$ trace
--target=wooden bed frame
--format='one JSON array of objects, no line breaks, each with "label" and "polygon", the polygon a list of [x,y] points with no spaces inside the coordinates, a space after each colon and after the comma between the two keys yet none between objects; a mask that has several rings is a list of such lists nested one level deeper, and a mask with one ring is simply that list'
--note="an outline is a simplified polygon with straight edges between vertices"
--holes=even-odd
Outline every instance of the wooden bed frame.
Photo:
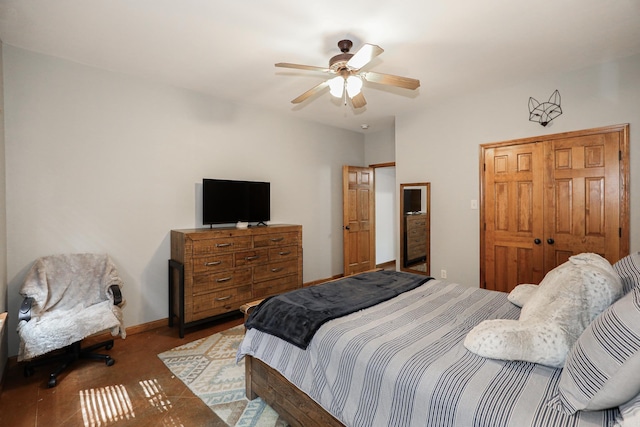
[{"label": "wooden bed frame", "polygon": [[245,365],[246,397],[251,400],[260,397],[293,427],[346,427],[306,394],[291,383],[277,371],[258,359],[245,355]]},{"label": "wooden bed frame", "polygon": [[[246,396],[250,400],[260,397],[293,427],[346,427],[342,423],[306,394],[295,386],[277,371],[260,360],[248,355],[244,355]],[[240,309],[245,314],[245,322],[251,312],[262,300],[242,305]]]}]

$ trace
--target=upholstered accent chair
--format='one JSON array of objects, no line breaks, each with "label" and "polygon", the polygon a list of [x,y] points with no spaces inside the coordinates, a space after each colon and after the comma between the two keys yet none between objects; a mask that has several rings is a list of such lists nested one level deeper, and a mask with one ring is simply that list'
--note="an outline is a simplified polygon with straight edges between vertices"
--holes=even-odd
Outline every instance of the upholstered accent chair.
[{"label": "upholstered accent chair", "polygon": [[126,337],[121,308],[124,304],[121,291],[122,283],[116,267],[107,254],[64,254],[44,257],[37,259],[28,272],[19,292],[24,299],[19,311],[19,320],[17,329],[20,340],[18,361],[26,361],[24,372],[25,376],[31,376],[34,367],[57,361],[61,364],[49,375],[48,387],[57,386],[57,377],[70,365],[79,359],[84,358],[103,360],[107,366],[112,366],[115,362],[109,355],[94,353],[99,348],[111,349],[115,343],[113,339],[98,343],[86,348],[81,347],[81,341],[90,335],[109,330],[113,336]]}]

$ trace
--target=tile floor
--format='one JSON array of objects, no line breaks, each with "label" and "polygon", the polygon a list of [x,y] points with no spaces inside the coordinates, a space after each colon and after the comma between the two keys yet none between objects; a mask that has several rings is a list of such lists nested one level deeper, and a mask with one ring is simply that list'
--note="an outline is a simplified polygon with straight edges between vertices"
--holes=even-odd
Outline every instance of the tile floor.
[{"label": "tile floor", "polygon": [[13,363],[5,374],[3,390],[0,396],[0,426],[14,427],[101,426],[115,426],[184,427],[199,426],[226,427],[224,423],[178,379],[174,377],[156,354],[242,323],[243,319],[239,316],[219,322],[188,329],[183,339],[178,338],[178,328],[161,327],[147,332],[130,335],[124,340],[116,338],[114,347],[107,352],[117,362],[109,368],[101,361],[81,360],[70,370],[60,376],[57,387],[47,388],[50,365],[37,368],[31,377],[23,377],[23,365]]}]

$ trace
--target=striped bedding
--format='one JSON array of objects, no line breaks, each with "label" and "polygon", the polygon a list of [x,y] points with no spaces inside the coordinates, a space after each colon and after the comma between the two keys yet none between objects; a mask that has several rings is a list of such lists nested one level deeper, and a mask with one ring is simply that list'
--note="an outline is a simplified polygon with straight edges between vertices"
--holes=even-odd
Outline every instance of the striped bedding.
[{"label": "striped bedding", "polygon": [[561,414],[546,403],[555,395],[561,370],[526,362],[507,362],[482,358],[466,350],[462,344],[466,333],[485,318],[518,318],[519,308],[507,301],[506,294],[432,279],[420,287],[370,308],[330,321],[321,327],[305,350],[254,329],[248,331],[238,351],[238,360],[248,353],[273,367],[348,427],[397,426],[463,426],[512,427],[535,426],[563,427],[614,426],[618,410],[579,412],[572,416]]}]

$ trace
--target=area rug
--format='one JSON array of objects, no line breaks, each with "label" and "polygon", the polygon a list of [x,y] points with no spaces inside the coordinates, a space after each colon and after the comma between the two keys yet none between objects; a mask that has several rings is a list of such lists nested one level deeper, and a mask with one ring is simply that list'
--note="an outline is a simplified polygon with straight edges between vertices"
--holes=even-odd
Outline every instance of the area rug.
[{"label": "area rug", "polygon": [[250,402],[245,395],[244,360],[237,364],[235,360],[237,349],[244,336],[244,326],[241,325],[183,345],[157,355],[178,379],[183,381],[193,393],[205,402],[215,414],[230,426],[255,427],[283,427],[287,425],[274,410],[259,398]]}]

